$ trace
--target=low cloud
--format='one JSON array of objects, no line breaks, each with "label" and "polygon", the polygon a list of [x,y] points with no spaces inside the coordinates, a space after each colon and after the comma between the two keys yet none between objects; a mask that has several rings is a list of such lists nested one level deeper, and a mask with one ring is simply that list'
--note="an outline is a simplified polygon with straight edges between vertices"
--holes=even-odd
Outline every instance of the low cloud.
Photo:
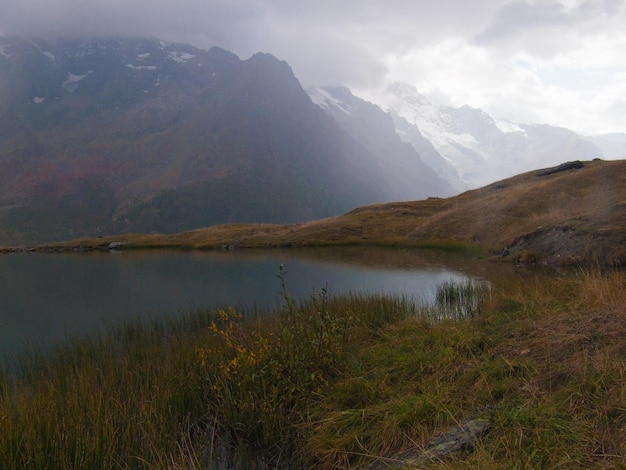
[{"label": "low cloud", "polygon": [[[428,0],[366,1],[359,0],[302,2],[290,0],[180,0],[176,2],[160,0],[6,0],[0,4],[0,32],[31,36],[102,36],[119,35],[148,36],[208,48],[218,45],[245,58],[258,51],[269,52],[288,62],[303,85],[322,84],[346,85],[374,96],[390,82],[404,81],[415,85],[424,93],[455,105],[469,104],[492,113],[511,113],[502,117],[533,116],[546,122],[581,128],[590,122],[574,121],[573,116],[590,116],[596,130],[626,131],[626,117],[616,117],[609,103],[599,106],[620,87],[617,77],[626,72],[623,60],[626,50],[626,8],[622,0],[443,0],[434,3]],[[601,75],[602,79],[581,85],[567,79],[568,70],[577,76]],[[561,109],[565,95],[577,108],[576,113]],[[553,79],[560,75],[564,81],[545,82],[548,75]]]}]

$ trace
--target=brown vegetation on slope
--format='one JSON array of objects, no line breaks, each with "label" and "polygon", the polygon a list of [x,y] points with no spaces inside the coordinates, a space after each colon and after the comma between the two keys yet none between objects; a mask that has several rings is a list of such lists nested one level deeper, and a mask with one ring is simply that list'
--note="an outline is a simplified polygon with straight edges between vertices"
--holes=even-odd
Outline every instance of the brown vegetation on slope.
[{"label": "brown vegetation on slope", "polygon": [[162,247],[203,249],[243,247],[307,246],[364,243],[431,247],[476,247],[495,255],[504,254],[519,262],[541,262],[564,265],[593,263],[626,265],[626,161],[596,161],[584,162],[584,167],[557,172],[542,176],[540,171],[533,171],[446,199],[432,198],[420,201],[390,203],[360,207],[340,216],[302,224],[286,225],[252,224],[222,225],[171,235],[128,235],[75,241],[42,248],[47,250],[107,247],[110,242],[126,243],[130,247]]}]

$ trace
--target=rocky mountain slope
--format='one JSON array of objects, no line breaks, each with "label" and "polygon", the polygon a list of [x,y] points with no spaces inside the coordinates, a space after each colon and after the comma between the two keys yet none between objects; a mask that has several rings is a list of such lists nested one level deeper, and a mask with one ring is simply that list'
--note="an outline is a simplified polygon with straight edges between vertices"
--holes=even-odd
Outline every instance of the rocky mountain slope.
[{"label": "rocky mountain slope", "polygon": [[359,205],[396,200],[399,195],[395,177],[403,180],[403,197],[413,199],[450,194],[449,185],[431,184],[433,177],[408,181],[403,167],[379,161],[379,155],[358,142],[310,100],[286,63],[268,54],[257,54],[246,60],[219,48],[204,51],[190,46],[145,39],[73,40],[44,41],[0,37],[0,244],[29,243],[106,233],[139,232],[171,232],[227,222],[296,222],[338,214]]},{"label": "rocky mountain slope", "polygon": [[[315,87],[306,90],[313,102],[319,106],[356,140],[369,150],[374,158],[365,164],[377,170],[381,183],[393,187],[393,196],[395,201],[412,200],[418,187],[430,196],[448,196],[459,192],[446,179],[438,175],[433,168],[439,161],[426,161],[430,154],[426,146],[418,152],[411,144],[403,142],[396,131],[392,117],[377,106],[357,97],[346,87]],[[440,162],[445,165],[443,158],[439,157]],[[454,174],[454,169],[450,167],[450,172]]]}]

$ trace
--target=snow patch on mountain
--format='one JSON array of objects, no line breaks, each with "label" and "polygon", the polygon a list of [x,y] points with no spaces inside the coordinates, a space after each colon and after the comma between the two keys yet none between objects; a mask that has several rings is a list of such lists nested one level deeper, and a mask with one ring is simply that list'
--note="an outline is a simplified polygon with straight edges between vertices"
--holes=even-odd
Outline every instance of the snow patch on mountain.
[{"label": "snow patch on mountain", "polygon": [[496,119],[495,123],[499,130],[504,133],[519,132],[525,134],[526,131],[518,124],[504,119]]},{"label": "snow patch on mountain", "polygon": [[180,51],[170,51],[167,53],[170,58],[171,59],[177,62],[181,63],[185,63],[191,59],[195,58],[197,56],[194,54],[188,53]]},{"label": "snow patch on mountain", "polygon": [[46,57],[51,60],[55,60],[56,58],[56,56],[50,52],[42,49],[39,45],[34,42],[30,41],[30,42],[40,53]]},{"label": "snow patch on mountain", "polygon": [[351,106],[346,102],[335,97],[322,87],[317,87],[306,90],[314,104],[328,111],[334,108],[346,114],[350,114]]},{"label": "snow patch on mountain", "polygon": [[133,64],[125,64],[126,67],[131,69],[138,70],[148,70],[153,71],[157,69],[157,66],[153,65],[146,66],[142,65],[141,66],[137,66]]},{"label": "snow patch on mountain", "polygon": [[84,79],[94,71],[90,70],[85,74],[81,75],[77,75],[70,72],[68,72],[66,79],[61,86],[66,92],[72,93],[76,90],[80,81]]}]

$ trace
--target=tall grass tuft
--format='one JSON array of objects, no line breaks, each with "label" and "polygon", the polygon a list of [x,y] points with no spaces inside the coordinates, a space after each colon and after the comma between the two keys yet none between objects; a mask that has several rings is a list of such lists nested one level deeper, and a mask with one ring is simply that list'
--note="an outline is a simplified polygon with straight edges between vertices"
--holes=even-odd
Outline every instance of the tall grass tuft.
[{"label": "tall grass tuft", "polygon": [[448,280],[437,286],[434,305],[429,308],[425,308],[420,311],[421,315],[432,321],[455,320],[470,319],[476,317],[480,312],[483,306],[491,297],[491,283],[483,280],[468,279],[463,281],[458,281]]}]

